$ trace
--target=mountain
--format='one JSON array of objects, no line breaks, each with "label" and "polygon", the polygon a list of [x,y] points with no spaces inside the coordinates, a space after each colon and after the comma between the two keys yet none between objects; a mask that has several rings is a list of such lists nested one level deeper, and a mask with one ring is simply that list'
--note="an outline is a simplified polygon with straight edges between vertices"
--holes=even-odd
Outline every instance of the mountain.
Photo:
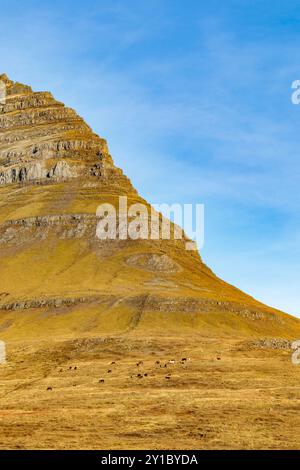
[{"label": "mountain", "polygon": [[151,332],[158,334],[169,332],[199,332],[203,335],[267,336],[293,338],[300,334],[300,320],[266,306],[218,278],[202,261],[197,251],[186,251],[187,237],[180,240],[155,240],[131,239],[101,240],[95,236],[99,219],[96,214],[99,205],[109,203],[119,211],[119,196],[127,196],[129,205],[142,202],[150,210],[150,206],[136,191],[130,181],[114,163],[105,140],[96,135],[77,113],[54,99],[50,92],[34,92],[29,86],[13,82],[4,73],[0,78],[6,85],[6,101],[0,106],[0,339],[52,338],[105,334]]}]

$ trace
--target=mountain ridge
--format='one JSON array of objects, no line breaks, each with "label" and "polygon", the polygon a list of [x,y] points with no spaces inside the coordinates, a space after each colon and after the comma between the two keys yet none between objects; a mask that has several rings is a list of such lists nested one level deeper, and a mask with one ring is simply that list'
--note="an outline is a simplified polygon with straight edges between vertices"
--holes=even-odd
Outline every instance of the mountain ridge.
[{"label": "mountain ridge", "polygon": [[126,195],[130,203],[141,203],[152,208],[137,192],[126,175],[114,164],[105,139],[97,135],[74,110],[55,100],[50,92],[33,92],[31,87],[11,80],[3,73],[0,78],[7,86],[6,104],[0,104],[0,327],[2,337],[17,339],[26,335],[87,335],[104,332],[119,333],[135,330],[157,330],[196,329],[209,335],[210,331],[238,335],[257,335],[261,334],[292,338],[300,331],[300,320],[263,304],[218,278],[202,261],[197,251],[185,251],[186,236],[183,240],[100,240],[96,238],[97,208],[101,203],[111,203],[117,210],[119,197]]}]

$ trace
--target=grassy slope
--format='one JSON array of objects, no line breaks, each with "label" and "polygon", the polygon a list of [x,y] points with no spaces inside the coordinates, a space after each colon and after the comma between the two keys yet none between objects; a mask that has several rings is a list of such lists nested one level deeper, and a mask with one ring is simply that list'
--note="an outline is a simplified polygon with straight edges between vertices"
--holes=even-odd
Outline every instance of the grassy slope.
[{"label": "grassy slope", "polygon": [[[1,313],[0,327],[2,337],[18,338],[28,335],[65,335],[129,331],[133,328],[143,331],[158,331],[165,329],[172,331],[197,328],[209,335],[217,331],[235,335],[246,334],[294,337],[300,329],[298,320],[264,306],[242,292],[219,279],[202,263],[196,253],[185,251],[181,243],[162,241],[115,242],[99,244],[93,235],[82,239],[60,239],[50,234],[43,240],[36,240],[34,231],[30,232],[14,246],[1,245],[0,292],[8,293],[5,302],[46,298],[66,298],[100,296],[113,296],[109,301],[97,301],[70,307],[34,309]],[[0,222],[37,216],[86,213],[95,214],[98,206],[103,201],[117,204],[118,189],[88,184],[82,185],[80,181],[75,180],[67,183],[42,186],[36,185],[26,186],[10,185],[0,189]],[[139,301],[131,302],[128,298],[141,296],[159,298],[209,299],[240,304],[244,307],[269,313],[271,320],[252,320],[221,308],[208,312],[204,310],[182,312],[175,308],[170,312],[151,309],[151,302],[144,309]],[[157,273],[127,265],[126,260],[132,255],[142,253],[166,253],[182,268],[178,273]],[[133,192],[129,201],[142,201]]]}]

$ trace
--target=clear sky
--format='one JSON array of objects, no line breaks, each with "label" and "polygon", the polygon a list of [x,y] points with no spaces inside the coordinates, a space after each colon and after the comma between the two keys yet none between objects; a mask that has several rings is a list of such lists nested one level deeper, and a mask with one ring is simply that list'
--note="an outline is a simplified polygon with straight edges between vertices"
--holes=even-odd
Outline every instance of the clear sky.
[{"label": "clear sky", "polygon": [[300,316],[299,276],[300,266],[300,107],[291,103],[291,83],[300,78],[300,14],[299,1],[263,0],[209,0],[55,0],[33,1],[0,0],[0,55],[1,70],[15,80],[30,84],[37,90],[51,90],[56,97],[77,110],[96,132],[107,139],[116,164],[122,167],[142,195],[152,202],[204,203],[206,207],[206,229],[203,259],[218,275],[266,303]]}]

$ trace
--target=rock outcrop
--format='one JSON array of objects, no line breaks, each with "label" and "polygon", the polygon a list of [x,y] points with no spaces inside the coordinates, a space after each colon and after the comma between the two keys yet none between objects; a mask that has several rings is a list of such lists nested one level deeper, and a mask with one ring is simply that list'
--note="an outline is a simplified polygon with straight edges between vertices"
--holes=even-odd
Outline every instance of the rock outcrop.
[{"label": "rock outcrop", "polygon": [[101,178],[125,179],[126,183],[130,184],[121,171],[115,167],[109,153],[106,141],[93,133],[89,126],[72,110],[54,99],[50,92],[33,92],[31,87],[12,82],[6,75],[0,75],[0,81],[6,85],[6,104],[0,104],[0,185],[9,184],[18,182],[23,183],[53,179],[62,180],[75,177],[90,176]]}]

